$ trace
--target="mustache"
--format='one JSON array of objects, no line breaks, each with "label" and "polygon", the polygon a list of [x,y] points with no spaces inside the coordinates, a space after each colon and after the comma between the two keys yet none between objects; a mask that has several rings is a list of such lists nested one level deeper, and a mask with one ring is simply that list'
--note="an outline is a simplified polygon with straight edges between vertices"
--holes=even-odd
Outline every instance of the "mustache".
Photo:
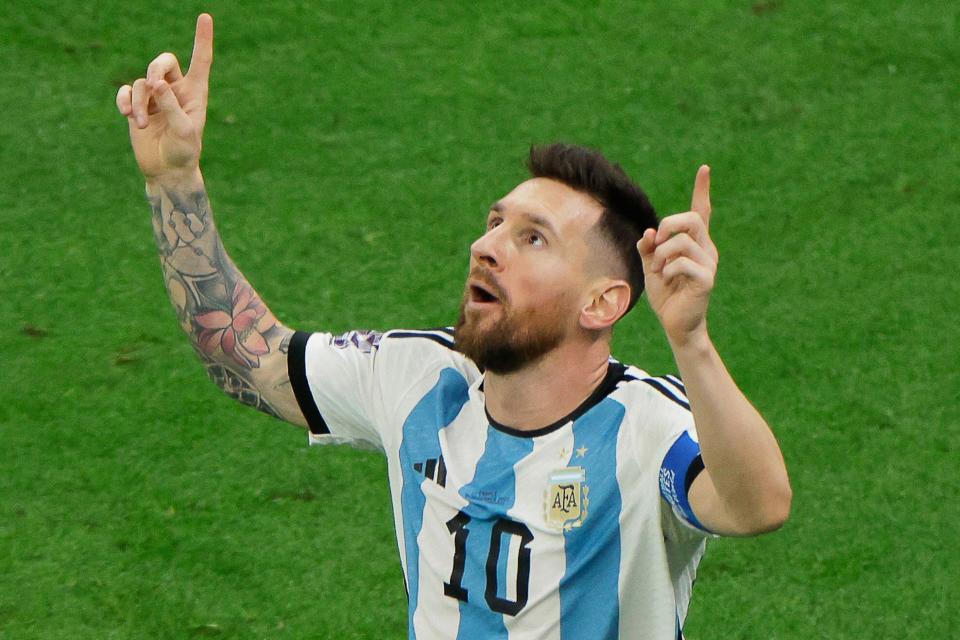
[{"label": "mustache", "polygon": [[475,266],[470,271],[468,275],[468,280],[475,280],[482,284],[502,302],[507,302],[507,297],[506,292],[500,285],[494,276],[488,271],[480,267]]}]

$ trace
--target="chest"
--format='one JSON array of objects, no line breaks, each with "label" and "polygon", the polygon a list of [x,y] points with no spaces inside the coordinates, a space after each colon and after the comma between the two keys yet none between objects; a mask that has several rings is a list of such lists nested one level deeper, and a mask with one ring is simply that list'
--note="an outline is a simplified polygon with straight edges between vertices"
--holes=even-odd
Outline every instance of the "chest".
[{"label": "chest", "polygon": [[623,433],[624,409],[612,399],[600,403],[586,414],[547,433],[526,437],[507,433],[490,424],[481,402],[472,402],[468,393],[457,411],[445,410],[440,403],[424,402],[409,414],[403,427],[403,437],[394,460],[393,487],[407,534],[417,535],[425,516],[443,521],[450,531],[469,521],[473,527],[496,526],[497,522],[517,522],[536,537],[569,538],[586,526],[597,543],[597,535],[613,535],[616,528],[607,525],[623,516],[625,499],[635,502],[628,487],[639,479]]},{"label": "chest", "polygon": [[560,619],[561,603],[582,603],[584,610],[618,601],[618,583],[635,562],[637,541],[646,538],[658,545],[655,473],[645,480],[631,450],[632,440],[624,429],[625,407],[614,399],[605,399],[577,418],[532,438],[503,431],[489,423],[481,401],[453,379],[446,387],[442,377],[434,395],[425,397],[404,419],[401,439],[389,457],[397,530],[413,611],[428,612],[413,623],[428,626],[445,615],[472,626],[518,619]]}]

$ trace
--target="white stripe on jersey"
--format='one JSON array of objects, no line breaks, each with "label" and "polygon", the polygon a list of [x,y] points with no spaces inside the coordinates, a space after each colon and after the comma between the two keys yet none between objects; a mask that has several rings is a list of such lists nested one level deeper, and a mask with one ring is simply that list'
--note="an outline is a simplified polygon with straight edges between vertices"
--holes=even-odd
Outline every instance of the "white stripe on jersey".
[{"label": "white stripe on jersey", "polygon": [[[674,610],[672,594],[667,590],[651,588],[644,574],[662,575],[667,573],[666,558],[653,553],[643,543],[651,538],[650,528],[659,525],[658,518],[644,517],[640,514],[658,513],[660,497],[657,487],[650,487],[650,483],[643,480],[652,473],[649,469],[641,469],[633,460],[618,460],[617,471],[617,481],[621,491],[623,507],[619,515],[622,556],[618,584],[621,602],[642,599],[654,610],[670,612]],[[651,629],[651,621],[645,619],[643,607],[621,606],[619,614],[619,631],[622,638],[647,638],[651,636],[637,634]],[[621,429],[618,437],[617,450],[625,453],[635,446],[630,440],[634,437],[629,429]],[[639,541],[632,545],[626,541]]]},{"label": "white stripe on jersey", "polygon": [[[621,540],[649,541],[653,538],[658,538],[663,546],[661,553],[651,553],[652,549],[638,545],[623,544],[619,585],[622,603],[641,597],[653,609],[660,611],[675,611],[682,625],[687,611],[698,564],[705,550],[704,538],[689,536],[689,532],[683,531],[684,539],[673,532],[680,531],[680,525],[674,522],[668,505],[662,500],[658,488],[642,480],[656,471],[636,464],[645,459],[648,464],[659,464],[656,457],[640,456],[635,460],[618,459],[617,480],[622,494],[623,508],[620,514],[620,526]],[[657,631],[652,630],[640,607],[623,605],[620,610],[619,629],[622,638],[647,638],[674,637],[658,635],[667,628]],[[619,432],[617,446],[619,452],[640,451],[639,432],[625,427]],[[658,588],[647,580],[648,575],[670,575],[672,591]],[[659,529],[663,522],[671,523],[669,544],[662,534],[651,532],[652,527]],[[641,380],[651,378],[644,372],[635,369],[627,372],[638,376]],[[622,402],[624,391],[617,389],[610,397]],[[660,514],[660,518],[637,516],[643,514]],[[672,385],[670,389],[681,395]]]},{"label": "white stripe on jersey", "polygon": [[[445,595],[442,584],[436,584],[436,576],[451,577],[455,550],[454,537],[447,528],[447,523],[468,503],[456,491],[473,479],[455,476],[458,469],[469,469],[475,474],[477,463],[485,450],[486,430],[475,428],[479,417],[470,414],[480,405],[468,404],[463,412],[449,425],[438,432],[442,454],[449,460],[452,452],[457,452],[455,458],[465,463],[449,470],[445,489],[431,480],[424,480],[421,486],[427,499],[424,509],[421,530],[417,539],[419,549],[419,571],[418,604],[413,616],[418,640],[428,640],[432,638],[449,638],[451,630],[455,633],[460,621],[460,601]],[[477,393],[476,389],[470,389],[470,395]]]},{"label": "white stripe on jersey", "polygon": [[423,524],[417,539],[419,548],[423,550],[430,549],[431,553],[419,552],[419,575],[420,579],[417,608],[414,612],[414,624],[417,631],[418,640],[445,639],[449,637],[450,630],[459,628],[459,601],[444,594],[443,586],[430,580],[437,575],[450,576],[452,568],[451,563],[454,556],[453,536],[449,534],[446,523],[467,503],[461,499],[461,504],[456,507],[450,506],[452,496],[432,480],[424,479],[420,486],[427,498],[423,515]]},{"label": "white stripe on jersey", "polygon": [[[534,439],[534,448],[528,458],[544,460],[541,464],[515,465],[516,481],[516,500],[508,515],[518,521],[530,521],[527,514],[543,512],[545,507],[547,480],[550,470],[566,466],[574,445],[573,431],[569,429],[561,429],[551,434]],[[563,562],[541,563],[531,566],[531,579],[529,597],[522,624],[518,624],[517,619],[510,616],[503,616],[511,640],[523,640],[531,638],[539,640],[560,640],[560,592],[557,587],[564,575],[566,568]],[[529,546],[532,558],[561,558],[565,557],[563,536],[541,535],[541,531],[532,527],[534,538]],[[538,491],[530,491],[530,487],[543,488]]]}]

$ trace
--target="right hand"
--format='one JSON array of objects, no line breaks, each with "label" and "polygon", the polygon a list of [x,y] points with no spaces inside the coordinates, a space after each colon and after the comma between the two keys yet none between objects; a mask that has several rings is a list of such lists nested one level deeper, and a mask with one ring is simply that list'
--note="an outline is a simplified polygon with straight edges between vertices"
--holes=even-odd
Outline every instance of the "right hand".
[{"label": "right hand", "polygon": [[128,120],[131,142],[139,167],[148,180],[193,175],[199,167],[202,137],[206,116],[209,74],[213,55],[213,21],[209,14],[201,14],[197,20],[194,47],[187,75],[182,74],[179,63],[173,53],[162,53],[148,65],[146,76],[120,88],[116,98],[117,108]]}]

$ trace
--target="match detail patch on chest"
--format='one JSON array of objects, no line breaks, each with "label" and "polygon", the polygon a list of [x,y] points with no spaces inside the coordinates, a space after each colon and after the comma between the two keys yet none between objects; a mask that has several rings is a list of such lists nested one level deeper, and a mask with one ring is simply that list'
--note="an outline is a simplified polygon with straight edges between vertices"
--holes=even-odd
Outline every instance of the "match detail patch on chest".
[{"label": "match detail patch on chest", "polygon": [[582,525],[588,516],[589,496],[589,488],[585,481],[585,470],[581,467],[566,467],[551,472],[548,477],[548,485],[545,495],[545,517],[547,525],[557,530],[569,531]]}]

